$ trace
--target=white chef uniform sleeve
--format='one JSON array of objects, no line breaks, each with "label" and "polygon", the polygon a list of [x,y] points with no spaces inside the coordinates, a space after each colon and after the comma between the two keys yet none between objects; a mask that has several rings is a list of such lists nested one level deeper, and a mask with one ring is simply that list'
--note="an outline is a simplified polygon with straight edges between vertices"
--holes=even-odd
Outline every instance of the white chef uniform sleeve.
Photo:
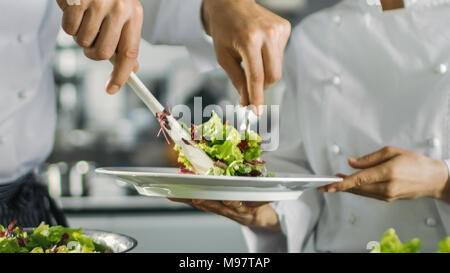
[{"label": "white chef uniform sleeve", "polygon": [[[448,236],[450,236],[450,204],[444,201],[438,200],[436,200],[437,209],[438,209],[440,217],[443,225],[446,231]],[[450,176],[450,159],[448,160],[444,160],[448,168],[449,172],[449,178]]]},{"label": "white chef uniform sleeve", "polygon": [[144,39],[153,44],[182,45],[186,47],[200,72],[204,72],[219,68],[211,38],[205,33],[201,18],[201,8],[202,0],[147,0],[141,1],[144,11],[144,22],[142,36]]},{"label": "white chef uniform sleeve", "polygon": [[[276,202],[271,204],[277,213],[281,226],[282,232],[272,232],[255,228],[242,227],[245,239],[250,252],[302,252],[312,235],[320,214],[323,203],[323,198],[315,189],[311,189],[304,192],[298,200]],[[280,116],[280,136],[279,147],[276,151],[269,153],[267,157],[264,157],[269,171],[291,172],[308,174],[312,173],[309,166],[307,158],[300,135],[300,128],[297,98],[298,82],[298,78],[295,59],[295,44],[291,43],[287,51],[285,61],[283,75],[287,87],[284,96]]]}]

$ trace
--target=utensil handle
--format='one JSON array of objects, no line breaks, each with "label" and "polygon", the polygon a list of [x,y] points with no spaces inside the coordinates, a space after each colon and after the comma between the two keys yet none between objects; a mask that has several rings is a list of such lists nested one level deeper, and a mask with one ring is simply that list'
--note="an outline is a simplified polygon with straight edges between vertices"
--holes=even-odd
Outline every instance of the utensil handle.
[{"label": "utensil handle", "polygon": [[[156,113],[161,113],[164,109],[164,108],[161,104],[153,95],[139,78],[134,72],[131,72],[131,73],[128,80],[127,81],[128,84],[133,90],[136,94],[144,103],[151,112],[156,116]],[[110,60],[110,61],[114,66],[115,58],[115,54]]]},{"label": "utensil handle", "polygon": [[161,113],[164,109],[164,108],[161,104],[153,95],[134,72],[131,72],[129,79],[127,81],[128,85],[132,88],[137,95],[145,104],[156,117],[156,113]]}]

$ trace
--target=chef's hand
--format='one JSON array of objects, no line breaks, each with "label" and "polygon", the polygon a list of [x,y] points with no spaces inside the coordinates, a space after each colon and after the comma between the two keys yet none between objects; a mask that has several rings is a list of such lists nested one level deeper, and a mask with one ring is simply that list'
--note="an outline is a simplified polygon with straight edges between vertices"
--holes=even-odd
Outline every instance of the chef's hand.
[{"label": "chef's hand", "polygon": [[360,195],[390,202],[401,199],[414,199],[422,197],[429,197],[450,202],[450,191],[448,169],[446,165],[443,161],[430,158],[417,153],[393,147],[385,147],[383,149],[357,159],[349,158],[349,165],[356,169],[360,169],[360,171],[348,176],[341,174],[336,175],[344,178],[343,182],[330,184],[319,188],[319,192],[326,192],[330,193],[344,191]]},{"label": "chef's hand", "polygon": [[243,225],[251,227],[259,227],[278,232],[281,230],[280,227],[277,214],[273,208],[269,204],[269,202],[250,202],[228,201],[218,201],[194,199],[180,199],[168,198],[172,201],[185,203],[203,211],[210,212],[227,217]]},{"label": "chef's hand", "polygon": [[[241,96],[241,104],[255,106],[255,111],[260,112],[258,106],[265,104],[263,90],[268,88],[281,78],[283,54],[290,34],[291,27],[288,21],[267,10],[252,0],[203,0],[202,16],[206,33],[213,38],[217,60],[229,76],[233,84]],[[244,69],[240,67],[242,61]]]},{"label": "chef's hand", "polygon": [[76,41],[84,50],[85,55],[89,58],[95,60],[108,60],[116,53],[114,68],[109,81],[106,87],[108,93],[113,94],[117,92],[126,82],[129,76],[132,71],[136,72],[138,68],[138,64],[137,60],[139,48],[143,18],[143,10],[139,0],[81,0],[79,5],[70,3],[76,3],[75,1],[61,0],[56,0],[63,12],[62,27],[69,35],[74,36]]}]

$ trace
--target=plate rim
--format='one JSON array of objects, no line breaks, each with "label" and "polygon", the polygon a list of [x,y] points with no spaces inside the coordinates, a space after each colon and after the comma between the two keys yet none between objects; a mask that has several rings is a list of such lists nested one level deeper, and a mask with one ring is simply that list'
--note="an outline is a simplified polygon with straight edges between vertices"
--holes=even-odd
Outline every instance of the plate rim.
[{"label": "plate rim", "polygon": [[[172,167],[128,167],[125,166],[121,167],[104,167],[96,168],[95,172],[99,174],[120,176],[123,175],[130,176],[153,177],[181,178],[182,177],[193,179],[208,180],[236,180],[236,176],[217,176],[207,175],[185,174],[170,173],[152,172],[137,172],[129,171],[113,170],[111,169],[124,168],[136,168],[161,169],[170,169],[174,170],[178,168]],[[333,176],[311,175],[305,175],[305,178],[297,177],[252,177],[238,176],[239,180],[243,180],[263,182],[272,182],[270,183],[279,182],[287,183],[300,182],[331,182],[329,183],[337,182],[341,182],[344,180],[342,178]],[[305,181],[301,181],[300,179],[305,179]],[[289,173],[295,175],[297,173]],[[298,173],[299,176],[303,174]]]}]

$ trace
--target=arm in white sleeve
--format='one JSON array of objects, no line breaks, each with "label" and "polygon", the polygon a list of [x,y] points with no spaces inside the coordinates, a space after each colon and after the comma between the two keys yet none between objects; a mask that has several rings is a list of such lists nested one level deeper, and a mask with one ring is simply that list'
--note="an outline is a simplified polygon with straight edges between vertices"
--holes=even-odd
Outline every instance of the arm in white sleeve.
[{"label": "arm in white sleeve", "polygon": [[146,0],[141,1],[144,11],[144,21],[142,35],[144,39],[153,44],[181,45],[186,47],[201,73],[219,68],[217,63],[212,40],[205,32],[201,18],[201,10],[202,0]]},{"label": "arm in white sleeve", "polygon": [[[303,252],[306,244],[313,234],[316,224],[318,221],[323,203],[323,197],[314,189],[303,192],[298,200],[288,201],[282,201],[271,204],[277,213],[282,231],[277,233],[253,228],[243,227],[243,233],[245,238],[250,252]],[[292,54],[295,54],[295,44],[291,43],[286,54],[283,76],[287,87],[283,100],[280,116],[280,140],[279,147],[276,151],[269,153],[269,157],[264,157],[269,171],[282,172],[301,173],[308,174],[312,173],[309,167],[308,161],[300,135],[300,123],[296,93],[298,89],[296,85],[297,81],[296,64]]]}]

